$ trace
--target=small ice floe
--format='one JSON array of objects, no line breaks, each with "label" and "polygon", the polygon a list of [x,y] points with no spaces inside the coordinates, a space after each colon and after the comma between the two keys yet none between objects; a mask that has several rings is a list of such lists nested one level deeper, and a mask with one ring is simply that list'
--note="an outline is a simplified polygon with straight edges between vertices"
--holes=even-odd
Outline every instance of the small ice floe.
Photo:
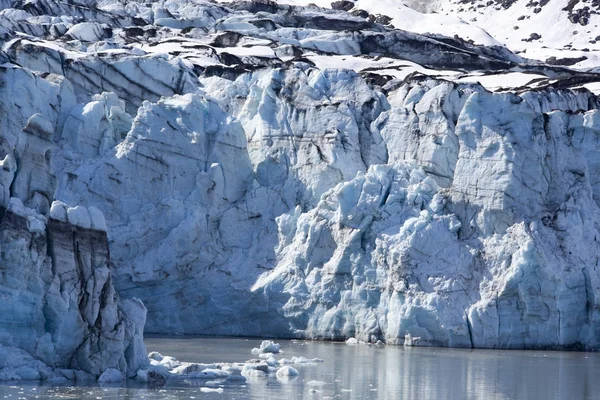
[{"label": "small ice floe", "polygon": [[280,344],[278,343],[274,343],[273,341],[265,340],[263,340],[259,348],[253,348],[252,351],[253,354],[274,353],[280,353]]},{"label": "small ice floe", "polygon": [[405,335],[404,346],[406,347],[419,346],[421,343],[421,337],[414,337],[409,333]]},{"label": "small ice floe", "polygon": [[260,363],[246,363],[241,371],[241,375],[247,378],[263,378],[267,377],[270,371],[269,366],[265,361]]},{"label": "small ice floe", "polygon": [[353,337],[347,339],[345,343],[349,345],[371,345],[371,343],[368,343],[361,340],[359,340]]},{"label": "small ice floe", "polygon": [[222,367],[222,370],[227,373],[228,373],[227,380],[228,381],[236,381],[245,382],[246,378],[242,375],[242,369],[243,367],[236,365],[227,365]]},{"label": "small ice floe", "polygon": [[324,360],[318,358],[308,359],[304,357],[300,356],[301,357],[293,357],[290,359],[283,358],[279,360],[279,364],[281,365],[296,364],[296,365],[301,364],[315,364],[324,362]]},{"label": "small ice floe", "polygon": [[151,360],[158,361],[158,362],[162,361],[164,357],[158,352],[151,352],[148,354],[148,358]]},{"label": "small ice floe", "polygon": [[223,388],[213,388],[201,387],[200,390],[203,393],[217,393],[221,394],[225,391],[224,390]]},{"label": "small ice floe", "polygon": [[[365,345],[369,346],[373,345],[373,343],[369,342],[364,342],[366,341],[359,340],[353,337],[352,337],[348,339],[347,339],[345,343],[349,345]],[[377,345],[386,345],[380,340],[379,340],[375,343],[374,344]],[[375,340],[373,339],[372,339],[373,341]]]},{"label": "small ice floe", "polygon": [[150,362],[152,366],[161,366],[169,370],[179,367],[181,363],[173,357],[168,356],[164,356],[157,352],[153,352],[149,354]]},{"label": "small ice floe", "polygon": [[292,377],[296,377],[300,374],[299,373],[295,368],[288,366],[284,366],[280,368],[277,371],[276,375],[278,379],[283,379]]},{"label": "small ice floe", "polygon": [[326,382],[316,380],[312,380],[308,382],[307,381],[307,385],[314,388],[318,388],[322,387],[326,385]]}]

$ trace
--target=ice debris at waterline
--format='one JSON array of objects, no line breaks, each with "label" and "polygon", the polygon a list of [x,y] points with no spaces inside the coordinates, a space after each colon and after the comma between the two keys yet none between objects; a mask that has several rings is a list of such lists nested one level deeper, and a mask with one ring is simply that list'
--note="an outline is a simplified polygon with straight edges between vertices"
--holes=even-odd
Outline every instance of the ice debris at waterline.
[{"label": "ice debris at waterline", "polygon": [[[261,353],[262,358],[249,360],[241,363],[213,363],[209,364],[182,362],[168,356],[164,356],[157,352],[151,352],[148,356],[150,360],[150,366],[146,369],[138,370],[137,379],[142,382],[154,384],[159,381],[163,385],[168,379],[200,379],[209,380],[216,384],[222,384],[264,378],[276,378],[282,380],[292,379],[300,375],[298,369],[294,368],[291,364],[306,366],[316,365],[324,361],[320,359],[308,359],[304,357],[293,357],[289,359],[282,358],[277,360],[272,353]],[[279,348],[279,344],[270,341],[263,341],[264,348]]]}]

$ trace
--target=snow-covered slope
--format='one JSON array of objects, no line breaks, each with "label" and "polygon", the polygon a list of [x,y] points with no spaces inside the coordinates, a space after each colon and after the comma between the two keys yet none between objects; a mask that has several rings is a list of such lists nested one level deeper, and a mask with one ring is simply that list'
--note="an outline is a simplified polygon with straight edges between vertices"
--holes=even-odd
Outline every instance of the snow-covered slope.
[{"label": "snow-covered slope", "polygon": [[423,34],[436,34],[452,37],[457,37],[479,44],[489,46],[505,46],[512,51],[531,59],[546,61],[559,65],[573,65],[580,68],[593,68],[599,66],[600,48],[600,4],[594,1],[580,0],[492,0],[382,0],[378,1],[356,0],[332,2],[328,0],[282,0],[277,3],[304,6],[314,4],[326,8],[333,7],[346,10],[357,16],[363,16],[371,20],[387,24],[396,28]]},{"label": "snow-covered slope", "polygon": [[458,17],[474,26],[485,29],[489,34],[512,50],[518,52],[526,57],[580,67],[591,68],[597,67],[600,54],[600,27],[599,3],[592,1],[568,0],[539,1],[517,0],[486,2],[488,1],[437,0],[435,8],[438,14]]},{"label": "snow-covered slope", "polygon": [[[477,27],[439,13],[424,15],[397,2],[336,3],[333,9],[298,3],[294,5],[265,1],[219,3],[178,0],[152,2],[0,0],[1,74],[0,121],[2,144],[0,245],[2,249],[0,287],[6,294],[7,317],[26,309],[23,319],[8,318],[0,329],[0,344],[49,367],[81,369],[96,375],[111,367],[131,375],[148,363],[141,342],[142,306],[132,298],[141,299],[148,310],[146,332],[364,339],[410,344],[513,348],[560,347],[597,348],[600,337],[598,248],[600,172],[598,98],[583,86],[598,85],[600,77],[593,69],[578,70],[525,58],[529,53],[515,54]],[[447,37],[455,29],[472,32],[476,45],[461,37]],[[9,339],[28,325],[21,343]]]}]

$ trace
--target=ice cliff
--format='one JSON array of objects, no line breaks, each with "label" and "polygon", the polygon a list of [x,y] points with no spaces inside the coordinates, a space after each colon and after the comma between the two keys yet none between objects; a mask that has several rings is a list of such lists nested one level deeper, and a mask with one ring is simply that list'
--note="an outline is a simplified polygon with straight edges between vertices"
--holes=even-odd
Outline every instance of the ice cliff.
[{"label": "ice cliff", "polygon": [[130,377],[148,364],[141,338],[147,308],[146,332],[378,340],[399,344],[515,348],[598,348],[600,337],[599,203],[600,195],[600,100],[583,86],[600,82],[595,70],[574,70],[521,57],[498,45],[479,46],[462,39],[397,30],[383,15],[374,15],[351,4],[337,10],[264,1],[220,3],[176,0],[149,3],[106,1],[56,2],[52,0],[0,1],[0,59],[1,205],[0,351],[24,362],[0,370],[0,377],[32,377],[33,365],[42,365],[47,377],[68,378],[78,370],[95,377],[111,367]]},{"label": "ice cliff", "polygon": [[50,379],[55,381],[96,378],[107,369],[114,368],[130,376],[148,363],[142,338],[146,310],[139,300],[121,300],[114,289],[105,220],[101,211],[93,207],[71,207],[54,200],[57,180],[51,165],[55,145],[53,137],[68,100],[64,98],[66,83],[58,78],[53,82],[37,77],[30,72],[15,67],[2,67],[0,71],[2,114],[2,136],[0,140],[0,186],[2,193],[0,200],[0,318],[0,379]]}]

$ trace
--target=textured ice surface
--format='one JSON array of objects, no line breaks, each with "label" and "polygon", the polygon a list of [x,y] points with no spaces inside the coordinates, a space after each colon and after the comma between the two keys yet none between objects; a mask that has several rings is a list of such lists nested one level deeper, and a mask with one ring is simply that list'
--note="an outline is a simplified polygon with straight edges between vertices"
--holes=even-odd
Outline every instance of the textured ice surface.
[{"label": "textured ice surface", "polygon": [[62,84],[39,78],[27,70],[7,68],[0,70],[3,132],[0,141],[0,154],[4,161],[0,172],[3,197],[0,206],[0,295],[0,380],[25,379],[47,379],[56,381],[95,378],[110,370],[133,377],[137,369],[147,364],[142,336],[146,310],[140,300],[120,300],[113,286],[105,219],[99,208],[78,206],[72,207],[54,200],[57,181],[52,165],[56,127],[64,117],[62,105],[68,104],[68,96],[61,97]]},{"label": "textured ice surface", "polygon": [[[368,14],[264,1],[220,3],[173,0],[150,3],[104,1],[70,2],[0,1],[0,132],[0,268],[0,349],[9,361],[0,365],[1,379],[79,379],[104,375],[107,380],[123,375],[152,383],[175,373],[194,378],[242,379],[274,373],[280,364],[270,356],[242,366],[190,365],[154,354],[147,360],[141,336],[147,306],[146,332],[354,339],[356,344],[381,341],[409,345],[520,348],[559,347],[597,348],[600,337],[598,247],[600,172],[598,99],[581,85],[597,85],[600,79],[593,67],[580,71],[529,60],[501,46],[479,46],[461,39],[395,29],[377,7],[358,1]],[[415,12],[399,5],[393,20],[417,23]],[[438,15],[426,19],[450,21],[444,27],[471,25]],[[487,44],[501,43],[474,29]]]}]

